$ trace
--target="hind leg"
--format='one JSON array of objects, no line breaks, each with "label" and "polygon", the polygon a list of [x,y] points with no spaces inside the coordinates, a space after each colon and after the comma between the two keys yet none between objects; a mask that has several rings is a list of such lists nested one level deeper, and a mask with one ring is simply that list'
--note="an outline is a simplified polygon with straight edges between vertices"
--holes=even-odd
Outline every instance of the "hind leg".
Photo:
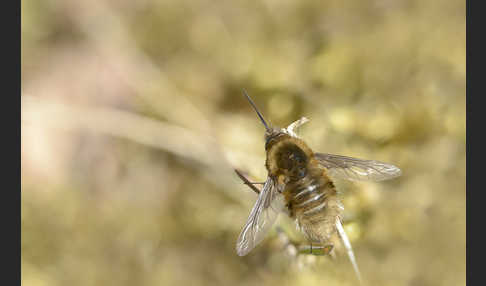
[{"label": "hind leg", "polygon": [[298,253],[301,254],[307,254],[319,256],[327,255],[331,255],[331,251],[333,250],[334,246],[333,244],[327,244],[323,245],[315,244],[310,243],[310,245],[299,245],[298,249]]},{"label": "hind leg", "polygon": [[333,257],[332,251],[334,247],[333,244],[329,244],[309,243],[310,244],[304,243],[299,243],[291,240],[286,232],[281,228],[277,226],[277,230],[280,239],[284,245],[284,247],[292,256],[303,255],[311,255],[320,256],[329,255]]}]

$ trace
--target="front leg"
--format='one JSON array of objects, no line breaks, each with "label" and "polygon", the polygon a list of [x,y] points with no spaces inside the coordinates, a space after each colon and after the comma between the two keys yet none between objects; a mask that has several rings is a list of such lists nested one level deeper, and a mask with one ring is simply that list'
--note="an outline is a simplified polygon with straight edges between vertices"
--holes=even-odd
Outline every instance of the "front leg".
[{"label": "front leg", "polygon": [[234,170],[235,172],[240,178],[244,183],[245,184],[249,186],[255,193],[259,194],[260,192],[260,190],[253,185],[258,184],[263,184],[265,183],[255,182],[250,182],[239,170],[235,169]]},{"label": "front leg", "polygon": [[309,119],[305,117],[303,117],[298,120],[290,124],[286,129],[286,130],[290,135],[294,137],[298,137],[296,133],[298,128],[304,124],[309,121]]}]

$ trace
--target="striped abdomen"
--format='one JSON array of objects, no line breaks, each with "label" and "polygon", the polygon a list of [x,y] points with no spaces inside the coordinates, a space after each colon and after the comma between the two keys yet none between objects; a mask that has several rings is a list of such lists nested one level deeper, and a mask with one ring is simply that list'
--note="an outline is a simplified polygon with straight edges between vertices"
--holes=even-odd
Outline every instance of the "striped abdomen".
[{"label": "striped abdomen", "polygon": [[299,179],[288,183],[283,193],[285,197],[291,217],[296,218],[301,229],[308,239],[315,242],[326,242],[335,231],[335,226],[336,218],[340,215],[342,208],[336,194],[336,190],[333,183],[326,174],[324,169],[319,167],[315,164],[309,164],[305,176]]}]

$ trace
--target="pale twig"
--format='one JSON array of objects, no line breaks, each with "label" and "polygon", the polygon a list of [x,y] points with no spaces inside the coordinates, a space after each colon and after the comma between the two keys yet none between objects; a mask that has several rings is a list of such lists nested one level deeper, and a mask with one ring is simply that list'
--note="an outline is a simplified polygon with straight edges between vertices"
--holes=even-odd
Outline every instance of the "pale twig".
[{"label": "pale twig", "polygon": [[181,157],[187,158],[208,166],[219,166],[227,164],[222,153],[218,152],[219,146],[214,140],[204,134],[194,132],[188,129],[164,122],[159,121],[137,114],[106,107],[86,107],[74,106],[56,102],[41,100],[31,96],[23,95],[21,99],[22,108],[21,117],[22,123],[36,122],[47,126],[68,129],[83,129],[123,138],[142,144],[163,150]]},{"label": "pale twig", "polygon": [[[79,30],[85,34],[87,40],[97,52],[102,54],[104,60],[114,67],[119,77],[135,91],[134,94],[140,95],[139,99],[144,101],[159,114],[163,114],[169,121],[207,133],[211,131],[211,125],[206,117],[195,104],[190,101],[181,90],[176,87],[162,70],[152,62],[150,58],[136,45],[132,35],[130,35],[122,17],[104,1],[94,1],[89,5],[78,5],[75,12],[71,13],[72,20]],[[123,53],[120,58],[120,50],[123,46]],[[186,114],[191,114],[190,118]]]},{"label": "pale twig", "polygon": [[360,285],[363,285],[362,277],[357,264],[351,244],[345,232],[341,222],[339,218],[336,221],[335,225],[339,235],[346,249],[346,251],[355,272],[358,280],[359,280]]},{"label": "pale twig", "polygon": [[225,148],[208,135],[166,122],[162,122],[139,114],[107,107],[81,106],[75,106],[64,103],[42,99],[27,95],[21,95],[21,120],[22,128],[28,128],[31,122],[42,126],[67,130],[84,130],[97,133],[101,135],[108,135],[129,140],[150,147],[159,149],[183,158],[191,160],[196,163],[194,167],[199,169],[201,175],[216,185],[229,196],[237,200],[242,200],[241,194],[228,187],[234,185],[235,181],[231,171],[234,168],[228,160],[236,152]]}]

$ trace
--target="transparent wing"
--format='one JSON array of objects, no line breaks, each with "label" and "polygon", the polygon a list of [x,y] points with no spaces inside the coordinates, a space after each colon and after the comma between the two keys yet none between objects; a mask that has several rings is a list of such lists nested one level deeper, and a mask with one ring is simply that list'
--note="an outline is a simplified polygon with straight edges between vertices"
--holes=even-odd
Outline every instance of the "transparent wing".
[{"label": "transparent wing", "polygon": [[239,256],[243,256],[250,252],[254,247],[260,243],[275,221],[278,215],[284,208],[285,204],[283,196],[278,192],[272,179],[268,177],[251,212],[249,217],[238,238],[236,248],[237,253]]},{"label": "transparent wing", "polygon": [[391,179],[401,175],[401,170],[396,166],[378,161],[372,160],[366,160],[343,156],[323,153],[316,153],[315,156],[319,163],[323,166],[328,169],[328,173],[333,177],[343,179],[354,181],[379,181]]}]

